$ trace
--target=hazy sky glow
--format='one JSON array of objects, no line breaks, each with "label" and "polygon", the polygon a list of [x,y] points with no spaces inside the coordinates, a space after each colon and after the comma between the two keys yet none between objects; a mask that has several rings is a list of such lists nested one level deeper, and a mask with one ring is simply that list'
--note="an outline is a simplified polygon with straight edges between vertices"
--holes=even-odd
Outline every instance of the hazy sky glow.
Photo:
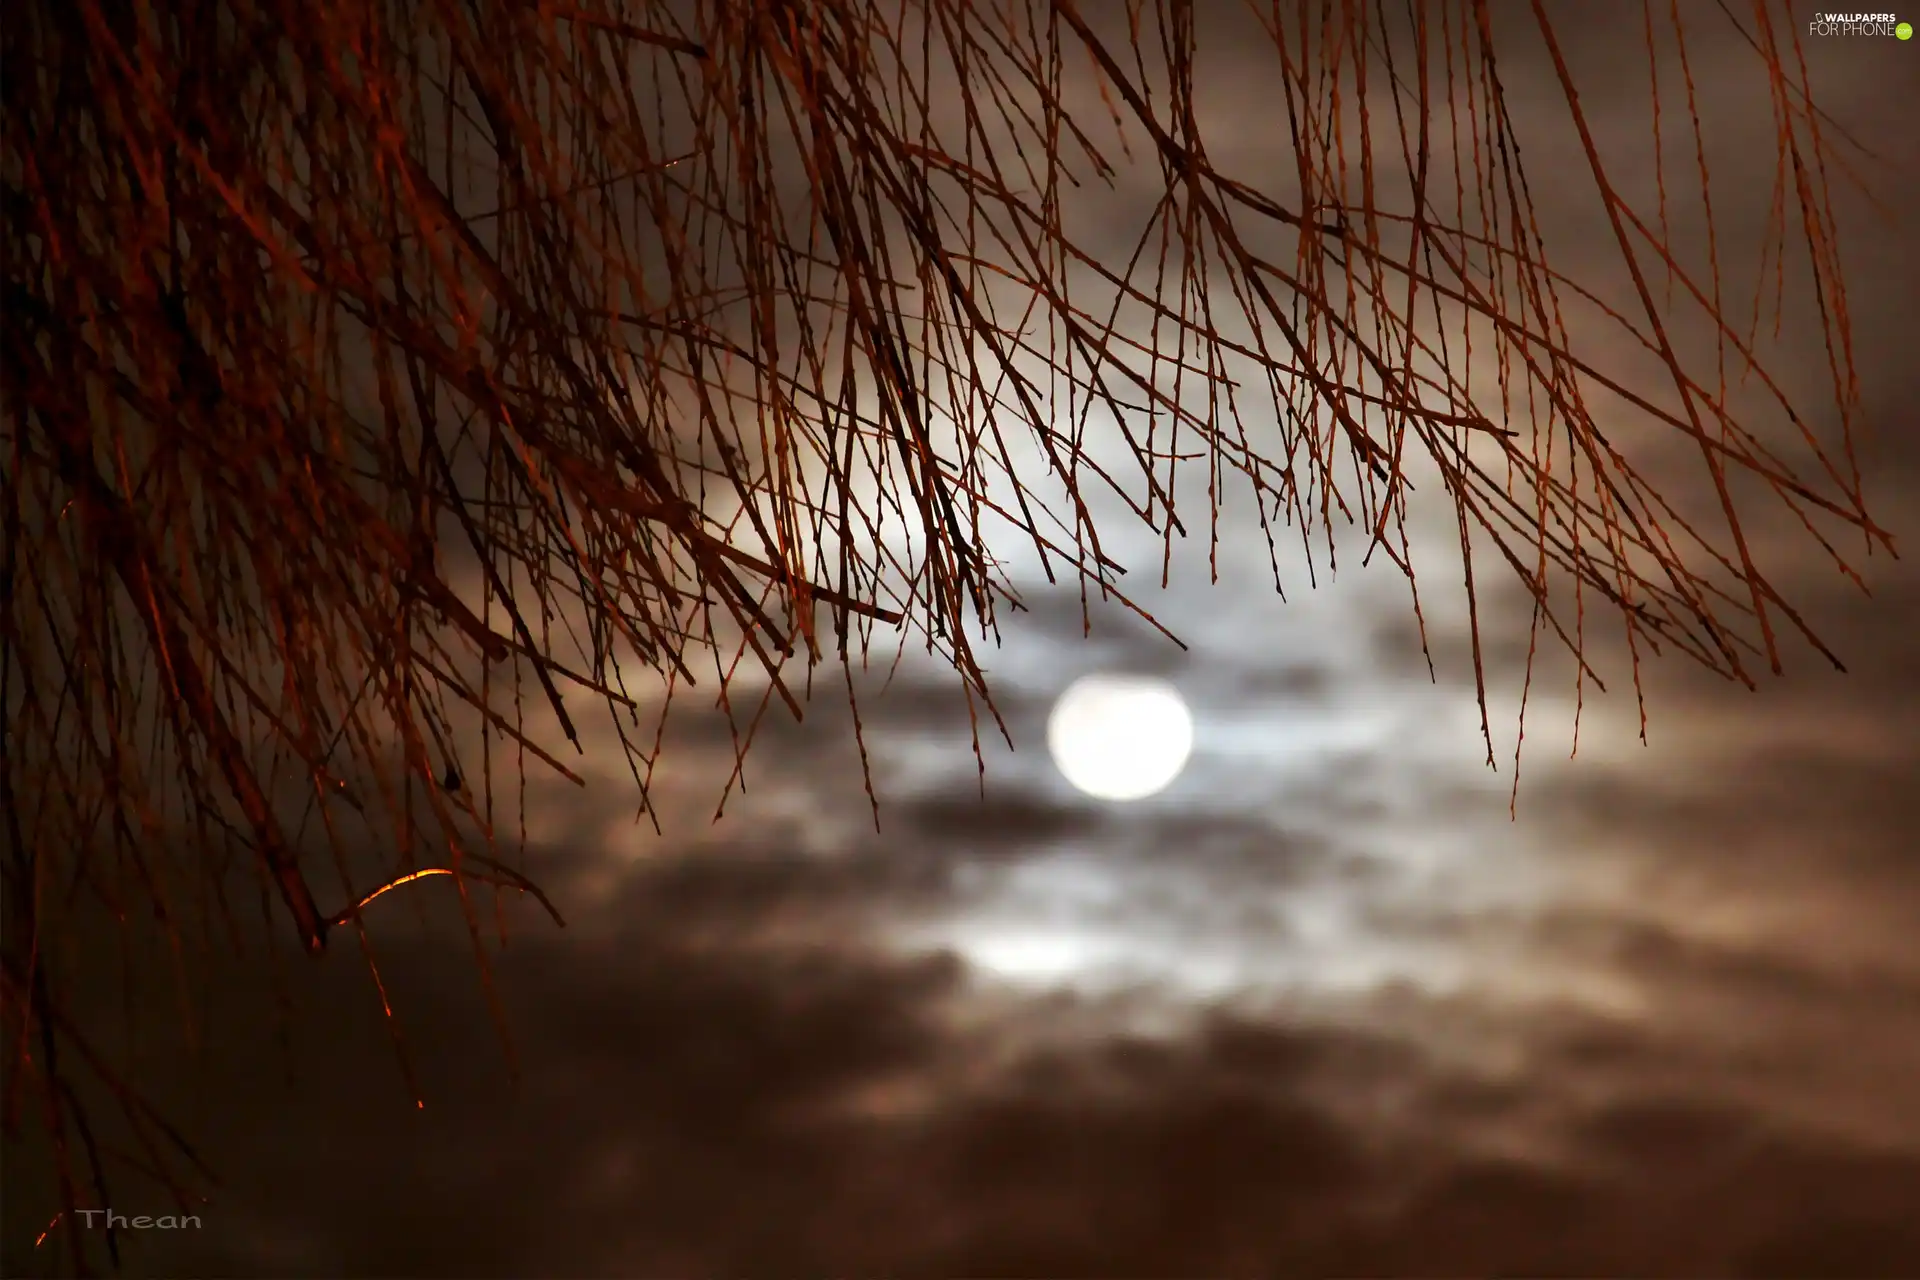
[{"label": "hazy sky glow", "polygon": [[[1163,590],[1156,539],[1115,540],[1139,599],[1188,649],[1098,601],[1084,638],[1080,601],[1005,548],[1029,604],[984,663],[1017,748],[983,739],[984,795],[964,698],[940,664],[918,652],[862,677],[862,714],[881,818],[876,832],[837,676],[823,682],[804,726],[770,717],[723,821],[707,823],[732,761],[724,725],[689,715],[655,787],[665,835],[633,821],[637,798],[609,738],[592,741],[587,791],[537,777],[529,786],[530,869],[570,918],[564,933],[523,911],[496,971],[523,1076],[512,1084],[444,885],[424,885],[430,928],[397,906],[379,956],[428,1106],[412,1111],[365,970],[349,954],[291,972],[292,1055],[242,1018],[265,978],[222,969],[208,985],[208,1066],[154,1066],[225,1179],[200,1231],[160,1241],[157,1268],[240,1275],[1044,1275],[1346,1273],[1916,1274],[1920,1262],[1920,695],[1911,651],[1920,593],[1912,563],[1871,562],[1871,601],[1811,560],[1776,577],[1853,669],[1840,677],[1804,648],[1754,694],[1669,662],[1650,670],[1651,743],[1640,747],[1632,696],[1590,697],[1571,760],[1572,681],[1560,662],[1535,677],[1516,820],[1508,812],[1527,611],[1509,592],[1485,612],[1498,771],[1486,769],[1453,562],[1441,551],[1422,587],[1438,676],[1430,677],[1395,570],[1348,559],[1316,591],[1287,563],[1284,601],[1246,503],[1225,512],[1215,585],[1203,533],[1179,548]],[[1847,250],[1870,431],[1869,497],[1904,549],[1920,543],[1913,249],[1865,217]],[[1166,789],[1120,806],[1079,794],[1047,758],[1047,714],[1075,679],[1108,670],[1152,675],[1175,686],[1192,712],[1192,756]],[[1813,40],[1806,53],[1828,109],[1882,155],[1878,192],[1897,211],[1920,195],[1909,116],[1920,69],[1913,45]],[[1586,103],[1609,132],[1642,127],[1643,94],[1600,74]],[[1715,144],[1770,173],[1771,127],[1722,118]],[[21,1242],[38,1204],[8,1204],[8,1274],[43,1266]],[[1277,145],[1251,85],[1234,149]],[[1703,95],[1740,49],[1735,36],[1700,50]],[[1624,34],[1605,26],[1582,49],[1592,72]],[[1220,50],[1222,99],[1248,75]],[[1509,88],[1523,104],[1539,69],[1515,65]],[[1825,367],[1812,350],[1786,373],[1807,384]],[[1562,171],[1549,150],[1528,159],[1539,182]]]}]

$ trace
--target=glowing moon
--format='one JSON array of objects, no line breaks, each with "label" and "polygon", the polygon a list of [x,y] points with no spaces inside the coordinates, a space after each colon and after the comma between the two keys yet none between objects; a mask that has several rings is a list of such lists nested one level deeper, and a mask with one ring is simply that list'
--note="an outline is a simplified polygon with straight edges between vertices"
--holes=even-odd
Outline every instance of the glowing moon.
[{"label": "glowing moon", "polygon": [[1076,680],[1057,701],[1050,715],[1047,736],[1049,750],[1058,769],[1073,786],[1091,797],[1113,801],[1137,800],[1160,792],[1182,772],[1192,750],[1193,730],[1191,715],[1179,693],[1164,681],[1143,677],[1095,675]]}]

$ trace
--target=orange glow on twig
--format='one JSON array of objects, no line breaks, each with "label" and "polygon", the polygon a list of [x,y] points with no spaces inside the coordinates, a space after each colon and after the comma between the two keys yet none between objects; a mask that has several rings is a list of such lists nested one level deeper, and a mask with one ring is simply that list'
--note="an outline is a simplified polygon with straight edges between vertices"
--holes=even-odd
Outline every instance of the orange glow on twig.
[{"label": "orange glow on twig", "polygon": [[336,917],[336,922],[343,920],[351,915],[363,910],[373,901],[392,890],[426,877],[436,875],[453,875],[452,869],[435,867],[418,870],[399,877],[380,886],[365,896],[351,909]]},{"label": "orange glow on twig", "polygon": [[497,869],[493,871],[467,869],[459,872],[447,867],[433,867],[418,869],[385,882],[361,898],[353,906],[338,913],[327,921],[330,930],[358,916],[370,903],[393,890],[430,876],[459,876],[482,883],[515,890],[532,896],[543,906],[555,923],[564,927],[564,920],[539,888],[525,878],[478,855],[469,855]]}]

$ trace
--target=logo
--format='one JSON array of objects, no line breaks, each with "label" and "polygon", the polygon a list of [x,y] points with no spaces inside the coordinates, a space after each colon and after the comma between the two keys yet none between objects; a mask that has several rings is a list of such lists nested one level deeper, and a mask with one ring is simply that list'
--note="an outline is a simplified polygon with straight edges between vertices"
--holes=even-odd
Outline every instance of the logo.
[{"label": "logo", "polygon": [[1910,23],[1898,20],[1897,16],[1890,13],[1827,12],[1815,15],[1808,25],[1808,35],[1813,36],[1868,36],[1893,37],[1903,41],[1911,39],[1913,29]]}]

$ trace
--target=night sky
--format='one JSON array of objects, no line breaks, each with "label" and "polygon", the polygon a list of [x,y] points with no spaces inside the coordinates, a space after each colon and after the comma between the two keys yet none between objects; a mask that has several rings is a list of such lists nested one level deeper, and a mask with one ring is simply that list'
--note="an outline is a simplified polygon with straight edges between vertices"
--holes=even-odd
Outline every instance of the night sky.
[{"label": "night sky", "polygon": [[[260,1017],[267,977],[257,961],[213,963],[204,994],[208,1050],[151,1068],[221,1180],[197,1230],[137,1241],[141,1271],[257,1275],[1920,1274],[1920,579],[1912,560],[1864,562],[1870,599],[1809,553],[1797,527],[1756,526],[1776,584],[1797,603],[1851,671],[1790,645],[1785,679],[1723,683],[1678,658],[1648,669],[1648,743],[1626,680],[1589,695],[1571,759],[1573,681],[1564,661],[1534,675],[1516,817],[1508,817],[1527,604],[1504,582],[1482,603],[1497,771],[1485,767],[1449,514],[1423,586],[1435,677],[1393,566],[1342,555],[1338,576],[1313,588],[1281,543],[1284,600],[1248,505],[1223,514],[1217,584],[1203,533],[1176,549],[1171,584],[1136,596],[1185,644],[1097,601],[1084,639],[1079,592],[1050,587],[1008,547],[1030,610],[1007,621],[986,670],[1016,748],[986,738],[983,799],[967,706],[952,672],[912,649],[883,693],[886,663],[862,678],[862,719],[880,810],[876,832],[837,673],[823,669],[804,725],[771,711],[748,760],[747,790],[710,822],[733,759],[724,723],[689,699],[653,793],[665,833],[636,822],[637,795],[609,735],[588,736],[585,791],[536,774],[528,785],[526,864],[569,920],[557,931],[529,903],[494,962],[520,1079],[504,1051],[443,883],[418,886],[427,926],[396,902],[368,914],[425,1108],[416,1112],[375,995],[350,948],[317,964],[290,963],[287,1041]],[[1869,503],[1903,550],[1920,545],[1919,392],[1910,211],[1920,193],[1912,114],[1920,49],[1890,40],[1805,43],[1816,92],[1877,158],[1862,162],[1890,216],[1848,197],[1843,243],[1860,361]],[[1120,807],[1078,797],[1047,760],[1043,726],[1052,700],[1092,671],[1148,672],[1177,684],[1194,709],[1196,753],[1161,795]],[[1772,179],[1772,134],[1752,52],[1705,20],[1697,72],[1711,115],[1723,218],[1753,228]],[[1586,107],[1617,148],[1645,131],[1638,9],[1579,28]],[[1526,158],[1565,270],[1606,263],[1588,173],[1572,141],[1549,134]],[[1255,173],[1285,132],[1261,124],[1271,104],[1234,44],[1204,49],[1222,166]],[[6,1210],[7,1266],[14,1274],[49,1266],[37,1189],[13,1187]],[[1804,401],[1819,406],[1824,357],[1816,347],[1782,347],[1776,368]],[[1559,104],[1521,41],[1508,88],[1523,103]],[[1707,483],[1696,457],[1649,448],[1683,501]],[[1136,579],[1158,580],[1158,538],[1116,544]],[[1136,228],[1124,173],[1112,205],[1117,244]],[[1744,305],[1751,264],[1728,276]]]}]

